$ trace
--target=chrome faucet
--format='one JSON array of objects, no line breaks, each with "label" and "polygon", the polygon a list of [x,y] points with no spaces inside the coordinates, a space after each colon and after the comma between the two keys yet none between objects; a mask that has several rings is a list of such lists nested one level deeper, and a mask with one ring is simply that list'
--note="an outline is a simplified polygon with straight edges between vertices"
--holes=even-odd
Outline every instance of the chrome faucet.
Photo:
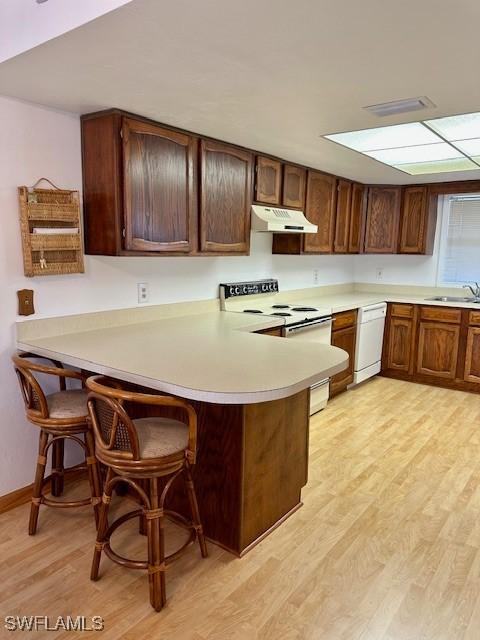
[{"label": "chrome faucet", "polygon": [[470,290],[472,294],[476,299],[480,298],[480,286],[478,282],[473,283],[475,286],[468,284],[463,285],[463,288],[466,288]]}]

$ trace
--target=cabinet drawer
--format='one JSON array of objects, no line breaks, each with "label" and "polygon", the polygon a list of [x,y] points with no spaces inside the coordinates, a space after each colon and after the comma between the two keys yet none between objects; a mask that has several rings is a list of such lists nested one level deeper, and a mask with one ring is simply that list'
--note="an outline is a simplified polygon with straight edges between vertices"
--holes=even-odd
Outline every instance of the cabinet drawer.
[{"label": "cabinet drawer", "polygon": [[438,307],[421,307],[421,320],[443,322],[447,322],[451,323],[460,324],[461,320],[461,309]]},{"label": "cabinet drawer", "polygon": [[357,310],[353,310],[349,311],[343,312],[333,315],[333,322],[332,327],[333,331],[353,326],[356,324]]},{"label": "cabinet drawer", "polygon": [[390,305],[391,311],[391,315],[396,317],[407,318],[412,318],[414,313],[414,305],[406,304],[401,304],[393,303]]},{"label": "cabinet drawer", "polygon": [[480,311],[470,311],[469,316],[469,324],[472,325],[480,325]]}]

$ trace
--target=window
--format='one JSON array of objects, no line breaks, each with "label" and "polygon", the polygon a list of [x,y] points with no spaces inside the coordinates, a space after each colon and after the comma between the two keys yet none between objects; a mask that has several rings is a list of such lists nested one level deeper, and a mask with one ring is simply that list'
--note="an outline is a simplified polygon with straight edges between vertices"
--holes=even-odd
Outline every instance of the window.
[{"label": "window", "polygon": [[459,284],[480,281],[480,194],[464,194],[466,195],[445,196],[444,201],[438,275],[438,285]]}]

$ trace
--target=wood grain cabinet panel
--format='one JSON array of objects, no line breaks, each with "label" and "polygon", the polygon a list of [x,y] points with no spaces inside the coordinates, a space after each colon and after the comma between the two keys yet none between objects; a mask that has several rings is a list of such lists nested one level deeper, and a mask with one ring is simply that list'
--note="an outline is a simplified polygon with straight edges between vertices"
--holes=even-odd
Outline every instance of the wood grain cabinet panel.
[{"label": "wood grain cabinet panel", "polygon": [[414,312],[414,305],[406,304],[392,303],[390,306],[392,316],[408,318],[413,318]]},{"label": "wood grain cabinet panel", "polygon": [[468,329],[466,351],[465,362],[464,379],[466,382],[470,382],[480,384],[480,327],[469,327]]},{"label": "wood grain cabinet panel", "polygon": [[352,184],[351,207],[348,246],[348,253],[361,253],[363,249],[365,213],[365,198],[366,190],[363,184],[354,183]]},{"label": "wood grain cabinet panel", "polygon": [[260,203],[276,205],[280,205],[281,199],[282,167],[282,163],[278,160],[262,156],[257,156],[256,161],[255,201]]},{"label": "wood grain cabinet panel", "polygon": [[380,254],[397,253],[400,215],[401,191],[401,187],[369,187],[366,220],[365,243],[365,253],[376,253]]},{"label": "wood grain cabinet panel", "polygon": [[122,126],[124,173],[125,247],[129,250],[160,252],[190,252],[195,245],[197,211],[195,182],[196,176],[196,140],[191,136],[154,125],[124,117]]},{"label": "wood grain cabinet panel", "polygon": [[332,331],[331,344],[344,350],[349,354],[349,361],[347,369],[333,376],[330,381],[330,398],[346,390],[348,386],[353,382],[355,357],[356,335],[356,326],[351,326],[346,328]]},{"label": "wood grain cabinet panel", "polygon": [[407,318],[391,317],[389,323],[388,328],[386,348],[386,368],[408,373],[411,371],[412,359],[413,327],[413,320]]},{"label": "wood grain cabinet panel", "polygon": [[306,205],[305,211],[307,219],[312,223],[318,226],[318,230],[316,234],[308,233],[303,236],[303,249],[305,253],[332,253],[335,230],[336,198],[336,177],[316,171],[308,171]]},{"label": "wood grain cabinet panel", "polygon": [[457,361],[459,347],[460,333],[460,326],[446,323],[429,322],[421,321],[419,327],[419,331],[417,365],[417,373],[440,378],[454,379],[456,375]]},{"label": "wood grain cabinet panel", "polygon": [[305,168],[291,165],[284,165],[283,182],[282,203],[284,207],[304,210],[305,206],[306,178],[307,173]]},{"label": "wood grain cabinet panel", "polygon": [[249,250],[250,236],[250,210],[252,202],[252,186],[253,154],[233,146],[210,140],[201,140],[201,187],[200,210],[200,247],[202,252],[211,253],[226,253],[247,254]]},{"label": "wood grain cabinet panel", "polygon": [[403,201],[400,240],[399,253],[420,254],[425,253],[425,240],[427,228],[427,187],[408,187],[403,189]]},{"label": "wood grain cabinet panel", "polygon": [[347,253],[349,250],[349,236],[351,215],[352,199],[352,183],[345,180],[338,180],[337,191],[336,220],[335,224],[334,253]]},{"label": "wood grain cabinet panel", "polygon": [[462,315],[461,309],[448,307],[436,306],[422,306],[420,309],[420,320],[453,323],[460,324]]}]

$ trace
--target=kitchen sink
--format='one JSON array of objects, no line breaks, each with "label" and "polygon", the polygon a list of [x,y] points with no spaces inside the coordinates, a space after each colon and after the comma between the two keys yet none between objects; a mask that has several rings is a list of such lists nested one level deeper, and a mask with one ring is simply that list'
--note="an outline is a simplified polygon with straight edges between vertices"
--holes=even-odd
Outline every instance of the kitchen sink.
[{"label": "kitchen sink", "polygon": [[480,304],[480,298],[476,298],[471,296],[470,297],[456,296],[436,296],[424,299],[427,301],[435,301],[450,302],[469,303],[473,303]]}]

